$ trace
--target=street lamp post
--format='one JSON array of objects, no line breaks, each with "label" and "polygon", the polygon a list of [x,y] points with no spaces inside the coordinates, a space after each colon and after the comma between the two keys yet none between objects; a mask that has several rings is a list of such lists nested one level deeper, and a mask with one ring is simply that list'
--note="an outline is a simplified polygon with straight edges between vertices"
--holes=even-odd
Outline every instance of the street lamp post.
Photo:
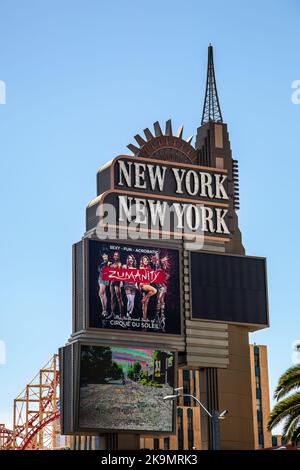
[{"label": "street lamp post", "polygon": [[228,409],[221,412],[214,410],[210,413],[206,408],[200,401],[198,398],[190,394],[182,393],[183,388],[181,387],[175,389],[177,395],[168,395],[162,398],[165,400],[177,400],[180,396],[185,397],[189,397],[195,400],[198,405],[204,410],[211,420],[212,428],[212,450],[220,450],[220,420],[224,419],[228,412]]}]

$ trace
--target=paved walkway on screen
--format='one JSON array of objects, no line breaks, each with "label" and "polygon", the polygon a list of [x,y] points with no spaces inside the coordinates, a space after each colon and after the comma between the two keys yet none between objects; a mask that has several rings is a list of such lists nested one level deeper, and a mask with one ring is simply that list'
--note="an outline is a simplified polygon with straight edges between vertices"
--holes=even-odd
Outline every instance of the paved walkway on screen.
[{"label": "paved walkway on screen", "polygon": [[79,423],[80,427],[110,429],[147,430],[152,431],[159,430],[172,431],[172,402],[168,401],[163,401],[163,396],[174,393],[172,389],[168,384],[161,387],[147,386],[138,384],[128,379],[127,378],[124,385],[117,381],[107,384],[91,384],[80,388],[80,402]]}]

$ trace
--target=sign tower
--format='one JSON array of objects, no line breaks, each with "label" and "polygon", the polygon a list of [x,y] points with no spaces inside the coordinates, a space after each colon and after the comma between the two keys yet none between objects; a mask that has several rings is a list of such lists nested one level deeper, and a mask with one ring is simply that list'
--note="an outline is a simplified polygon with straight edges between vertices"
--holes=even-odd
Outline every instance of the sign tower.
[{"label": "sign tower", "polygon": [[[237,211],[239,207],[238,163],[232,157],[227,126],[223,121],[217,90],[213,60],[213,47],[208,48],[207,81],[201,125],[198,129],[194,147],[191,138],[183,139],[183,126],[175,134],[169,119],[163,131],[159,122],[135,136],[136,143],[127,145],[133,155],[120,155],[101,167],[97,174],[97,196],[88,205],[86,211],[86,230],[83,238],[73,246],[73,329],[68,344],[60,350],[60,366],[62,373],[62,429],[65,434],[96,434],[106,436],[107,448],[139,448],[141,436],[172,435],[176,432],[175,405],[162,399],[165,395],[172,394],[174,387],[181,386],[179,370],[195,370],[199,379],[199,397],[209,410],[229,409],[228,416],[221,427],[221,449],[250,449],[254,447],[249,346],[248,333],[269,325],[265,259],[246,255],[238,225]],[[210,448],[212,444],[211,421],[201,415],[201,449]]]}]

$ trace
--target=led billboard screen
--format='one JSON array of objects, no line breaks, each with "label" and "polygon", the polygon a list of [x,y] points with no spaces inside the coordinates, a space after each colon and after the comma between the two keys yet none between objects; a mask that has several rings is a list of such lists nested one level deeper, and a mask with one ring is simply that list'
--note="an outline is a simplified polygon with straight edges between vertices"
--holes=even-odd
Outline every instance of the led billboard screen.
[{"label": "led billboard screen", "polygon": [[221,255],[196,252],[191,252],[191,282],[192,304],[192,317],[201,319],[222,321],[227,322],[235,322],[247,324],[268,325],[268,312],[266,270],[266,262],[264,258],[258,258],[246,256]]},{"label": "led billboard screen", "polygon": [[163,397],[174,393],[174,353],[166,351],[161,351],[150,349],[139,349],[83,345],[81,349],[80,360],[80,392],[78,425],[80,430],[121,431],[139,432],[144,433],[151,432],[172,433],[174,424],[174,401],[164,401]]},{"label": "led billboard screen", "polygon": [[94,240],[89,240],[88,257],[89,262],[88,275],[89,309],[89,326],[96,328],[105,328],[123,330],[134,330],[156,333],[181,334],[180,309],[179,252],[175,249],[155,248],[125,244],[111,243]]}]

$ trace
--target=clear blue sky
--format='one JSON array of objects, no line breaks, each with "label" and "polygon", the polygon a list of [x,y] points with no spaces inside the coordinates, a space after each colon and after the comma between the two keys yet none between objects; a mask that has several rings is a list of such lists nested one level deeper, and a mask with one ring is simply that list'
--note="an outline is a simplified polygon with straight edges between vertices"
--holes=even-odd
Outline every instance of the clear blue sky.
[{"label": "clear blue sky", "polygon": [[184,123],[186,136],[194,133],[200,122],[205,82],[208,43],[213,42],[219,95],[224,119],[228,124],[233,154],[239,161],[240,170],[241,208],[239,218],[247,254],[268,257],[268,268],[271,328],[253,335],[251,340],[268,345],[271,393],[280,373],[291,364],[292,342],[299,338],[299,253],[297,247],[300,228],[298,200],[300,164],[299,152],[300,130],[300,106],[291,103],[291,82],[300,78],[299,44],[300,40],[299,20],[300,6],[297,0],[239,2],[235,1],[119,0],[104,1],[52,0],[2,0],[0,4],[0,77],[7,85],[7,105],[0,105],[0,163],[1,179],[0,288],[1,296],[0,337],[7,345],[7,365],[0,365],[0,422],[11,422],[12,401],[35,373],[68,338],[71,330],[71,246],[83,235],[86,203],[96,195],[96,172],[101,164],[126,150],[134,135],[157,120],[162,122],[171,117],[175,128]]}]

